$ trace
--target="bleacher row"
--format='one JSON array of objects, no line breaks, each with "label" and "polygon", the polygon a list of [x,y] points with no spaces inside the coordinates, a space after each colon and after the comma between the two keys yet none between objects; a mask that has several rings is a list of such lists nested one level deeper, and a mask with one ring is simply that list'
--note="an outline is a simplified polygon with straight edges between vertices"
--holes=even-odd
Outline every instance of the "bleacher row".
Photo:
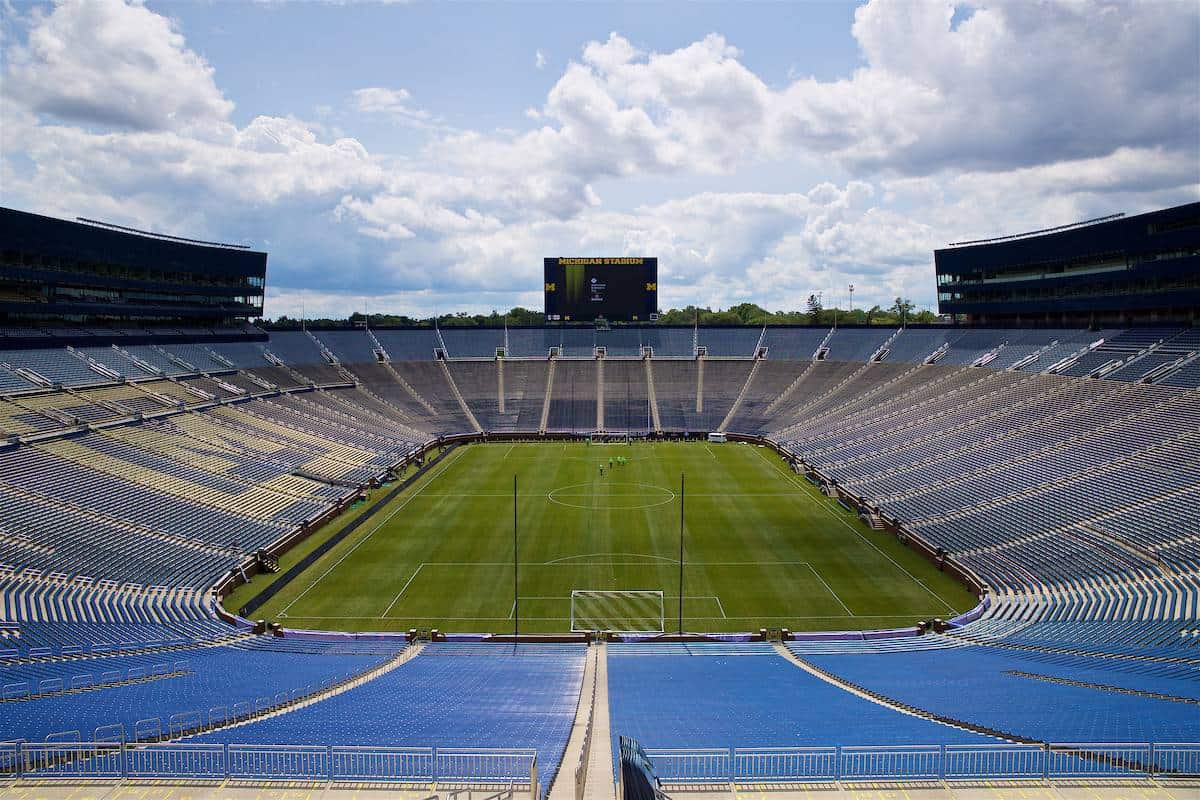
[{"label": "bleacher row", "polygon": [[[608,657],[614,732],[638,736],[650,747],[746,747],[1001,742],[996,736],[1043,741],[1195,741],[1196,664],[1200,663],[1200,391],[1170,381],[1194,363],[1197,338],[1189,331],[1120,332],[675,329],[607,332],[517,329],[504,331],[288,332],[263,341],[0,350],[0,392],[0,649],[4,738],[40,740],[54,734],[120,737],[213,729],[194,741],[309,744],[384,745],[535,748],[554,778],[578,703],[585,649],[435,645],[372,680],[297,709],[225,731],[223,722],[284,707],[393,660],[398,647],[361,640],[332,644],[255,638],[215,620],[210,587],[250,552],[295,534],[440,436],[473,433],[472,417],[487,432],[724,431],[767,438],[865,505],[867,512],[904,526],[973,572],[991,589],[985,618],[934,640],[791,650],[813,669],[805,673],[768,646],[677,647],[617,646]],[[1052,715],[1010,711],[1029,698],[1064,709]],[[1156,370],[1164,380],[1137,382]]]},{"label": "bleacher row", "polygon": [[710,358],[753,358],[760,355],[770,360],[820,360],[901,364],[935,363],[1041,372],[1049,370],[1077,377],[1105,377],[1125,381],[1149,380],[1174,386],[1194,387],[1200,366],[1200,333],[1193,329],[1165,328],[1091,331],[930,328],[697,328],[568,329],[432,329],[357,331],[278,331],[262,341],[212,341],[124,344],[118,339],[106,344],[59,347],[30,347],[37,339],[9,337],[23,347],[6,349],[0,337],[0,391],[17,392],[52,383],[75,386],[106,382],[112,372],[133,379],[266,367],[280,362],[311,367],[305,373],[320,382],[339,380],[330,362],[352,363],[433,361],[439,354],[451,360],[492,360],[500,350],[510,359],[545,359],[552,351],[563,359],[592,358],[599,351],[611,359],[639,359],[647,352],[657,359],[693,359],[701,350]]}]

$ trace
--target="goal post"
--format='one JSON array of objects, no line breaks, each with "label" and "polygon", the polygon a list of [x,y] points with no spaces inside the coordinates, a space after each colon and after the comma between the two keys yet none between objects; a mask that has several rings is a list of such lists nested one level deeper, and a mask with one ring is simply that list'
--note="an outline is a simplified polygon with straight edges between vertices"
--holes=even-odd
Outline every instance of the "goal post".
[{"label": "goal post", "polygon": [[665,629],[665,617],[664,596],[662,590],[573,590],[571,594],[571,632],[609,631],[616,633],[663,633]]}]

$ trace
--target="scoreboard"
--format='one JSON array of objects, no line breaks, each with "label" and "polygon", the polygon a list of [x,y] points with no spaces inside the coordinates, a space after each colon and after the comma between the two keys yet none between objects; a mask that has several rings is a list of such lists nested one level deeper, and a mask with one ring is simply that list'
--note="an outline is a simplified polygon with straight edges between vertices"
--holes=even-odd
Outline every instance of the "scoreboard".
[{"label": "scoreboard", "polygon": [[546,321],[593,321],[599,317],[615,321],[648,321],[657,311],[657,258],[631,257],[558,257],[544,259],[544,284]]}]

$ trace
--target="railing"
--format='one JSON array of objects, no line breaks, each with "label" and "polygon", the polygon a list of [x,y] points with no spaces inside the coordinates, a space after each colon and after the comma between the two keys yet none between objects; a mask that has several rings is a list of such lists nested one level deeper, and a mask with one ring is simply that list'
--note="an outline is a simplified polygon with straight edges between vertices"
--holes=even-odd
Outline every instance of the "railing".
[{"label": "railing", "polygon": [[435,750],[431,748],[416,748],[334,747],[332,751],[332,780],[337,781],[398,781],[402,782],[421,781],[428,782],[434,780],[435,768]]},{"label": "railing", "polygon": [[128,744],[119,742],[64,741],[35,743],[0,742],[0,778],[27,778],[40,780],[207,779],[269,781],[354,782],[448,782],[507,785],[529,783],[531,800],[541,800],[536,750],[458,749],[294,745],[290,746],[205,743]]},{"label": "railing", "polygon": [[898,780],[938,780],[942,775],[942,748],[938,746],[905,745],[880,747],[841,747],[838,779],[846,781],[875,780],[882,776]]},{"label": "railing", "polygon": [[1153,744],[1151,753],[1154,772],[1159,775],[1170,775],[1191,776],[1200,775],[1200,743]]},{"label": "railing", "polygon": [[785,780],[798,781],[830,781],[837,773],[838,750],[834,747],[813,747],[809,748],[770,748],[736,749],[733,753],[732,779],[736,782],[757,783]]},{"label": "railing", "polygon": [[[129,744],[106,742],[57,741],[36,743],[0,742],[0,778],[28,778],[42,780],[205,779],[431,783],[436,782],[512,785],[529,783],[531,800],[541,800],[536,750],[514,750],[325,746],[286,746],[201,743]],[[1026,780],[1200,777],[1200,743],[1127,744],[1059,743],[1044,746],[1001,744],[770,748],[646,749],[658,779],[667,784],[798,782],[927,781],[1022,779]]]},{"label": "railing", "polygon": [[1109,778],[1136,777],[1144,775],[1153,768],[1152,744],[1052,744],[1047,750],[1047,771],[1057,777],[1070,778]]},{"label": "railing", "polygon": [[438,748],[434,756],[434,780],[446,781],[506,782],[515,779],[522,779],[533,775],[533,783],[536,783],[536,750],[468,749],[450,749]]},{"label": "railing", "polygon": [[943,752],[943,777],[948,780],[965,779],[1040,779],[1045,775],[1046,761],[1044,747],[1037,745],[1023,745],[1000,744],[996,745],[947,745]]},{"label": "railing", "polygon": [[996,744],[863,746],[774,748],[645,749],[659,780],[667,784],[802,782],[917,781],[945,781],[990,779],[1027,780],[1190,777],[1200,776],[1200,743],[1127,744],[1059,743],[1046,745]]},{"label": "railing", "polygon": [[665,782],[701,783],[726,782],[730,781],[732,759],[730,750],[722,748],[700,749],[657,749],[645,748],[645,754],[652,761],[658,778]]},{"label": "railing", "polygon": [[228,774],[228,763],[225,746],[218,744],[171,744],[125,749],[125,777],[131,778],[180,779],[224,779]]}]

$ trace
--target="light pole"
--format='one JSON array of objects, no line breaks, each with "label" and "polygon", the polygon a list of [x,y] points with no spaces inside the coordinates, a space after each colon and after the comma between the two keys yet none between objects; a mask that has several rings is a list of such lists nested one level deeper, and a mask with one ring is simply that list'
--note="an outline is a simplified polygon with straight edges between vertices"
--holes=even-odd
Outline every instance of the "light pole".
[{"label": "light pole", "polygon": [[850,283],[848,286],[849,298],[849,303],[850,311],[853,311],[854,308],[853,303],[854,284]]}]

